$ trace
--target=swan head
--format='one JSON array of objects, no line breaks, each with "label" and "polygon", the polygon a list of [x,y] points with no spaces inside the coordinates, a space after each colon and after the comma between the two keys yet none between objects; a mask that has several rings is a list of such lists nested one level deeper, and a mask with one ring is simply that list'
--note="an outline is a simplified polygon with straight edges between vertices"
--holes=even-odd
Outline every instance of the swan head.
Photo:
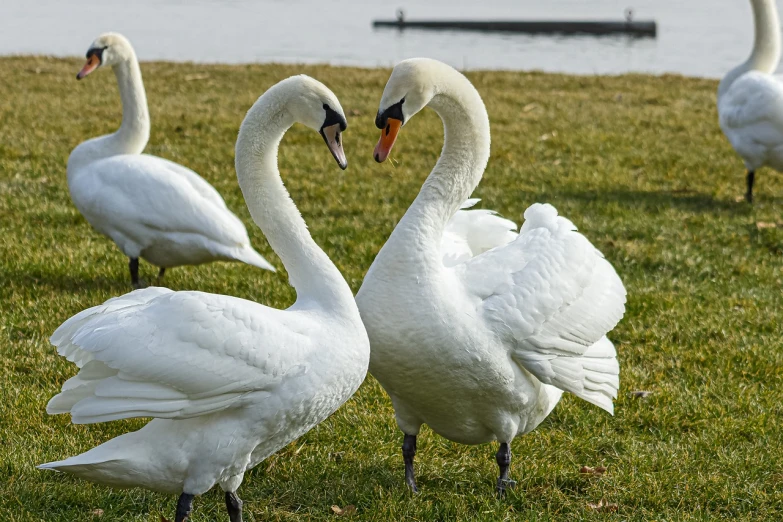
[{"label": "swan head", "polygon": [[288,92],[286,103],[286,109],[295,121],[303,124],[318,132],[322,137],[337,163],[344,170],[347,166],[347,161],[343,148],[341,133],[347,129],[347,121],[343,110],[339,101],[334,93],[322,83],[306,75],[298,75],[282,81],[276,87],[284,89]]},{"label": "swan head", "polygon": [[104,33],[94,40],[88,49],[86,55],[87,61],[76,77],[79,80],[88,75],[101,66],[113,66],[134,58],[135,54],[129,41],[122,35],[118,33]]},{"label": "swan head", "polygon": [[425,107],[432,99],[438,91],[438,78],[442,77],[442,69],[454,70],[450,67],[436,60],[421,58],[415,58],[401,62],[395,66],[384,90],[375,122],[377,127],[382,130],[380,139],[374,151],[374,157],[377,162],[383,162],[388,156],[396,140],[397,135],[402,126],[413,116]]},{"label": "swan head", "polygon": [[[263,135],[271,121],[278,120],[287,128],[296,123],[304,124],[320,134],[339,166],[344,170],[347,166],[347,160],[343,148],[341,133],[347,129],[347,121],[340,103],[335,94],[322,83],[306,75],[300,75],[287,78],[270,87],[255,103],[248,113],[241,125],[236,149],[248,147],[253,149],[258,147],[254,143],[255,136]],[[237,151],[237,161],[241,157]]]}]

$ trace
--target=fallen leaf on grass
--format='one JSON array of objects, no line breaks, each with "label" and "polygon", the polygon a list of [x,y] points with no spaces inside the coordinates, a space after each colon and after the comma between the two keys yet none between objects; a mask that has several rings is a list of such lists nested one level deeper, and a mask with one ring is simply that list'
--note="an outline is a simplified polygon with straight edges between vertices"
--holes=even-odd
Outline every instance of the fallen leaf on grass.
[{"label": "fallen leaf on grass", "polygon": [[615,512],[620,508],[616,503],[612,503],[606,502],[602,499],[597,503],[588,503],[587,506],[594,511],[599,512]]},{"label": "fallen leaf on grass", "polygon": [[346,516],[354,514],[356,511],[356,507],[353,505],[349,505],[344,508],[340,508],[340,507],[336,505],[331,505],[331,509],[336,515],[341,516]]},{"label": "fallen leaf on grass", "polygon": [[205,73],[196,73],[198,74],[193,74],[185,75],[184,78],[185,81],[190,81],[203,80],[209,78],[209,74]]},{"label": "fallen leaf on grass", "polygon": [[602,476],[607,470],[607,468],[603,466],[592,467],[586,466],[582,466],[580,469],[580,473],[595,476]]},{"label": "fallen leaf on grass", "polygon": [[757,229],[776,228],[780,226],[780,225],[776,223],[770,222],[761,222],[761,221],[756,223]]},{"label": "fallen leaf on grass", "polygon": [[333,460],[338,463],[340,463],[341,462],[343,458],[344,452],[331,452],[333,453],[329,453],[329,458]]},{"label": "fallen leaf on grass", "polygon": [[629,396],[633,398],[646,398],[653,394],[654,393],[653,391],[643,390],[635,390],[630,392],[629,391]]},{"label": "fallen leaf on grass", "polygon": [[91,511],[91,514],[94,516],[100,517],[101,516],[104,514],[104,510],[103,510],[99,508]]},{"label": "fallen leaf on grass", "polygon": [[735,198],[735,202],[742,202],[746,200],[745,196],[736,196]]},{"label": "fallen leaf on grass", "polygon": [[528,112],[533,110],[539,108],[539,105],[535,103],[529,103],[523,107],[523,112]]}]

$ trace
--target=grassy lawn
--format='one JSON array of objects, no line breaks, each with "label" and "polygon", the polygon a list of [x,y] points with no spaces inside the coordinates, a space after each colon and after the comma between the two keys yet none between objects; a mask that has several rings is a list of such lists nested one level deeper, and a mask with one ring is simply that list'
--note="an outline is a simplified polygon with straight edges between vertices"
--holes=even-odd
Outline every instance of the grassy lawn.
[{"label": "grassy lawn", "polygon": [[[476,192],[483,205],[519,222],[524,208],[535,202],[551,202],[599,247],[614,265],[628,289],[627,315],[611,335],[620,353],[622,386],[614,417],[568,395],[537,430],[513,443],[512,476],[519,484],[504,501],[494,498],[496,445],[468,447],[450,443],[425,429],[419,439],[417,470],[421,494],[414,497],[404,488],[400,440],[390,402],[370,376],[355,397],[324,423],[247,474],[239,493],[245,502],[245,520],[337,520],[330,506],[356,505],[356,520],[780,520],[783,515],[783,271],[783,178],[765,169],[758,174],[754,207],[735,199],[744,193],[744,169],[717,127],[714,81],[668,76],[579,77],[534,73],[469,73],[487,105],[492,123],[493,151],[484,180]],[[130,290],[127,261],[112,243],[92,230],[70,202],[64,169],[69,151],[84,139],[113,131],[120,123],[120,103],[113,74],[103,70],[78,83],[74,78],[83,61],[28,58],[0,58],[0,447],[0,519],[7,521],[154,521],[173,516],[176,498],[138,490],[116,491],[59,474],[35,470],[35,464],[71,456],[144,423],[140,420],[85,426],[71,426],[67,416],[46,416],[44,405],[76,368],[56,354],[46,339],[62,321],[85,308]],[[143,63],[153,125],[148,152],[188,165],[210,181],[248,226],[253,245],[279,268],[283,268],[249,218],[233,171],[233,148],[240,121],[253,102],[268,86],[292,74],[305,73],[324,81],[340,98],[350,121],[345,137],[349,169],[341,173],[317,134],[300,126],[290,130],[280,150],[281,171],[314,236],[356,291],[371,261],[411,201],[440,153],[443,129],[432,111],[425,111],[403,129],[390,162],[378,166],[370,157],[378,134],[372,121],[389,71],[311,66],[237,66]],[[168,287],[229,294],[284,308],[295,299],[283,270],[275,274],[242,265],[222,263],[173,269],[165,276]],[[196,501],[193,521],[226,520],[222,495],[215,489]],[[618,511],[596,513],[587,505],[602,500],[618,505]],[[582,465],[607,467],[601,477],[579,474]],[[157,270],[142,261],[141,278],[153,279]],[[632,398],[633,390],[652,391],[648,398]]]}]

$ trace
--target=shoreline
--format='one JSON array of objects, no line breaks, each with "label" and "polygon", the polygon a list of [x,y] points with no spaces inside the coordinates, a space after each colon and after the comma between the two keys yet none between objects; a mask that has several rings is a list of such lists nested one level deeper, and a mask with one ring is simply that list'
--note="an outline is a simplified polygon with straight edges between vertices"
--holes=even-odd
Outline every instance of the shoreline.
[{"label": "shoreline", "polygon": [[[395,64],[373,66],[358,64],[336,62],[330,63],[317,60],[288,60],[284,59],[261,62],[223,62],[175,60],[148,60],[140,59],[139,64],[163,64],[197,66],[214,67],[280,66],[291,67],[295,66],[310,67],[326,67],[373,71],[378,70],[390,71]],[[618,73],[580,73],[556,71],[549,71],[541,69],[517,69],[509,68],[489,69],[469,67],[465,69],[457,67],[461,72],[474,73],[488,72],[555,75],[579,77],[595,77],[612,78],[628,76],[671,77],[677,77],[689,79],[719,81],[722,76],[690,76],[679,73],[666,71],[661,72],[629,71]],[[19,54],[0,55],[0,61],[18,59],[32,59],[58,61],[76,61],[84,59],[76,55]]]}]

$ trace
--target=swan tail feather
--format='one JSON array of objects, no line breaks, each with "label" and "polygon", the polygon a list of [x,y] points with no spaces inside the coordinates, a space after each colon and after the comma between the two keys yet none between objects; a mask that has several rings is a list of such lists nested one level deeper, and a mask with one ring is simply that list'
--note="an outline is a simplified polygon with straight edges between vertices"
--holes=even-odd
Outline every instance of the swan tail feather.
[{"label": "swan tail feather", "polygon": [[262,269],[268,270],[272,272],[276,272],[275,267],[250,246],[246,246],[246,247],[235,252],[232,257],[236,260]]},{"label": "swan tail feather", "polygon": [[[616,357],[616,351],[613,344],[606,336],[591,346],[584,354],[573,361],[577,365],[576,372],[570,377],[561,382],[568,383],[561,387],[588,402],[597,406],[613,415],[613,400],[617,398],[619,386],[619,364]],[[559,379],[553,384],[560,385]]]},{"label": "swan tail feather", "polygon": [[67,473],[83,479],[119,488],[126,488],[141,485],[150,489],[163,490],[149,474],[149,464],[150,456],[155,454],[156,449],[152,443],[137,434],[141,432],[131,432],[112,439],[83,453],[63,460],[44,463],[37,466],[37,469],[50,470]]}]

